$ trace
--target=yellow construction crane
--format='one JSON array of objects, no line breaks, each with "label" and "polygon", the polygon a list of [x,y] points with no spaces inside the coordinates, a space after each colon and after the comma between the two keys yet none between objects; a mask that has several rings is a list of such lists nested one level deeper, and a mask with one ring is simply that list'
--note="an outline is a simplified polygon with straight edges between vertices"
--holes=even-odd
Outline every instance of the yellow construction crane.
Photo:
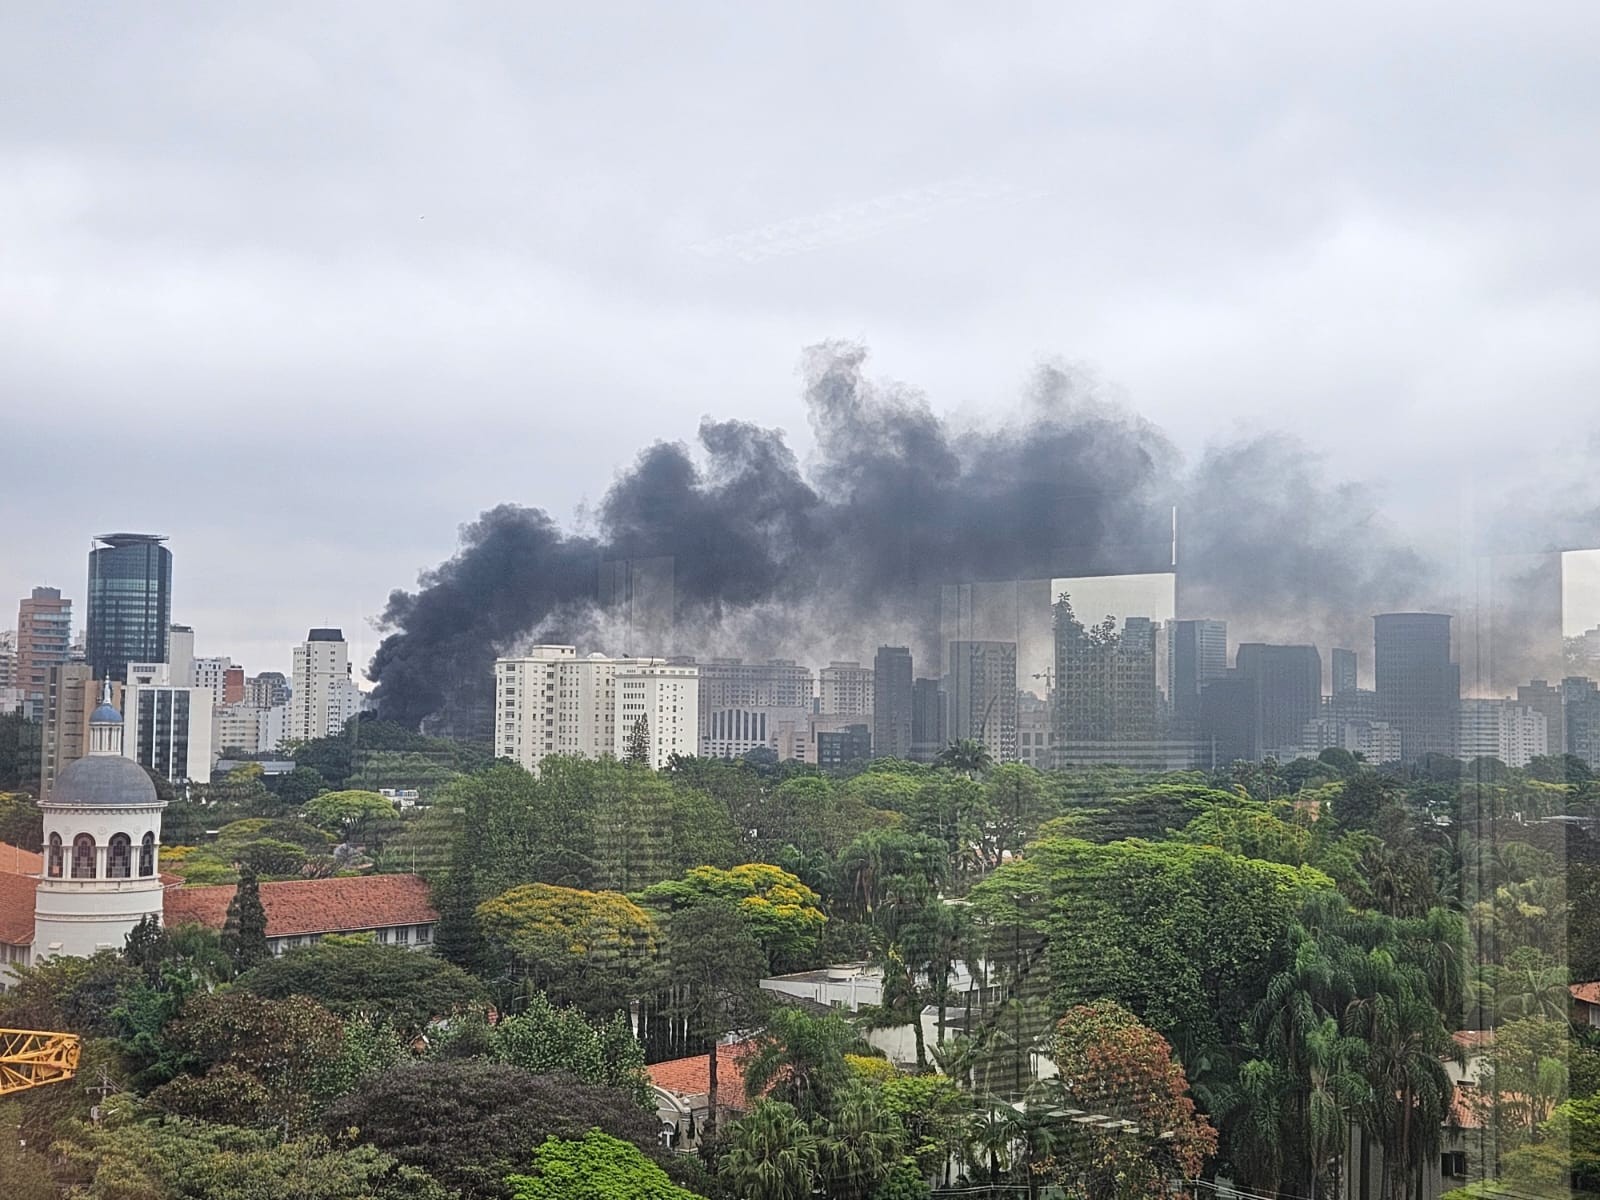
[{"label": "yellow construction crane", "polygon": [[71,1079],[77,1070],[81,1046],[79,1036],[68,1033],[6,1029],[0,1029],[0,1097],[44,1085]]}]

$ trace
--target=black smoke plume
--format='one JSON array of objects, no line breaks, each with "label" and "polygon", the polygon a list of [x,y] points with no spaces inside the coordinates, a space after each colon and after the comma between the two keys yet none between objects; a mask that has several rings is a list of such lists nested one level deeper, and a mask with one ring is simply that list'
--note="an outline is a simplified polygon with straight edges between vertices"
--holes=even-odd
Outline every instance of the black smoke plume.
[{"label": "black smoke plume", "polygon": [[531,639],[580,643],[580,651],[620,652],[623,636],[596,602],[605,563],[671,557],[675,612],[665,644],[630,648],[633,652],[781,655],[814,662],[845,649],[867,659],[878,643],[909,637],[928,653],[926,615],[941,583],[1167,570],[1172,558],[1174,505],[1181,536],[1180,615],[1228,617],[1236,641],[1297,630],[1305,641],[1426,588],[1429,567],[1395,541],[1357,490],[1327,484],[1313,456],[1291,440],[1264,438],[1212,451],[1190,472],[1159,428],[1101,397],[1092,383],[1065,367],[1042,367],[1025,396],[1021,415],[988,428],[959,431],[911,388],[868,381],[863,346],[830,342],[806,350],[801,368],[816,457],[804,469],[779,432],[736,421],[702,421],[698,458],[682,443],[647,447],[604,496],[594,537],[562,531],[543,510],[502,504],[463,529],[459,553],[420,578],[417,592],[394,591],[379,623],[388,632],[369,668],[382,717],[454,732],[482,731],[492,700],[492,659]]}]

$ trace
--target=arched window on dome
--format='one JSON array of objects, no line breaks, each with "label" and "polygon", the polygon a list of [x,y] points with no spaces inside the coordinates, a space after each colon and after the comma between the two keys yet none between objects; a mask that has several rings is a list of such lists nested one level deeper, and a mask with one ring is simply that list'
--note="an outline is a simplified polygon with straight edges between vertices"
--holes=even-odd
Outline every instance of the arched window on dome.
[{"label": "arched window on dome", "polygon": [[154,874],[155,854],[155,840],[152,832],[147,832],[143,837],[140,848],[139,873],[140,877],[148,877]]},{"label": "arched window on dome", "polygon": [[111,879],[125,879],[131,877],[132,865],[132,853],[131,840],[127,834],[119,833],[112,836],[108,844],[107,865],[106,878]]},{"label": "arched window on dome", "polygon": [[96,843],[91,835],[84,833],[74,838],[72,857],[72,878],[77,879],[96,879]]},{"label": "arched window on dome", "polygon": [[47,873],[49,878],[62,878],[64,865],[64,849],[62,839],[58,833],[52,833],[49,839]]}]

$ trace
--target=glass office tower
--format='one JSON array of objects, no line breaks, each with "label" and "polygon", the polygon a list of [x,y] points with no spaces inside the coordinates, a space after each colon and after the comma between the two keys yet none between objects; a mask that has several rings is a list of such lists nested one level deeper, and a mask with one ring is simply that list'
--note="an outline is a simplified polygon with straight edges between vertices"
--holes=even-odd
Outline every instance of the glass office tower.
[{"label": "glass office tower", "polygon": [[118,533],[97,536],[89,558],[86,654],[95,679],[123,681],[129,662],[165,662],[168,650],[168,630],[171,613],[172,553],[162,544],[167,538],[148,534]]}]

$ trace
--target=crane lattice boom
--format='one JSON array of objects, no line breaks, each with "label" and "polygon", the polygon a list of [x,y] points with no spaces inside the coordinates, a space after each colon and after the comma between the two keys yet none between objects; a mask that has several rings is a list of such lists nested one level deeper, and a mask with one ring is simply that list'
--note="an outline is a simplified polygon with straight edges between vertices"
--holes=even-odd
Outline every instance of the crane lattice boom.
[{"label": "crane lattice boom", "polygon": [[0,1029],[0,1096],[72,1078],[77,1069],[81,1047],[78,1035],[58,1032]]}]

